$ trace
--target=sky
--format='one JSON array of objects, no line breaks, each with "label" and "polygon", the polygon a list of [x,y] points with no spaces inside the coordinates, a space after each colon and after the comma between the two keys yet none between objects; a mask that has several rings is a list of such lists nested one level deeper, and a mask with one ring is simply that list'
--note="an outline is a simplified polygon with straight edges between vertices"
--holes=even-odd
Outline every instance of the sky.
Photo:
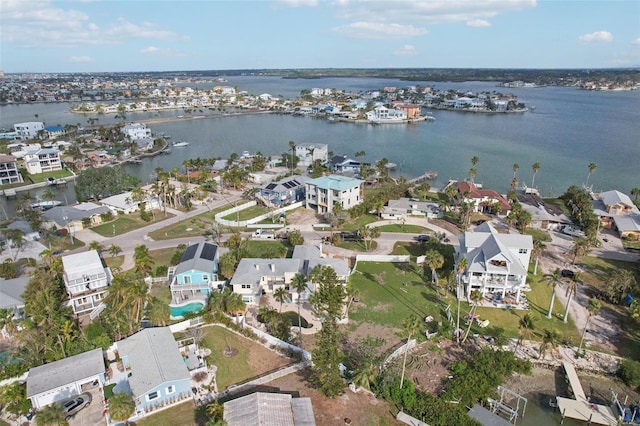
[{"label": "sky", "polygon": [[0,0],[0,67],[5,73],[108,72],[247,69],[316,68],[602,68],[640,66],[640,0],[335,0],[185,0]]}]

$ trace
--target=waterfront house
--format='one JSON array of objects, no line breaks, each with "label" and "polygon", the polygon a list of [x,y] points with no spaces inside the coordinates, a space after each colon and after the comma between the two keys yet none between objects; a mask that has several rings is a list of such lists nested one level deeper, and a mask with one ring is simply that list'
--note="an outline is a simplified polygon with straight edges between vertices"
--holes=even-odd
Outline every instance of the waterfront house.
[{"label": "waterfront house", "polygon": [[464,289],[458,289],[458,297],[469,297],[471,291],[478,290],[485,296],[489,294],[496,295],[502,300],[509,296],[517,303],[520,303],[521,292],[525,289],[528,267],[533,246],[533,241],[531,235],[509,234],[499,234],[488,221],[472,230],[459,236],[460,245],[459,258],[467,258],[468,265],[462,276]]},{"label": "waterfront house", "polygon": [[141,137],[143,138],[138,138],[134,140],[134,142],[138,151],[139,152],[148,151],[152,150],[154,146],[154,142],[153,138],[149,137]]},{"label": "waterfront house", "polygon": [[63,126],[59,126],[55,125],[57,126],[48,126],[43,129],[47,132],[48,138],[52,139],[57,138],[66,134],[66,130]]},{"label": "waterfront house", "polygon": [[45,148],[37,150],[26,152],[24,156],[25,167],[30,174],[36,174],[55,171],[62,170],[62,164],[60,159],[59,150],[52,148]]},{"label": "waterfront house", "polygon": [[202,242],[187,247],[180,262],[177,266],[169,268],[168,275],[170,282],[170,288],[172,296],[175,301],[182,300],[189,296],[198,293],[208,296],[218,279],[217,274],[218,270],[219,254],[218,246],[210,243]]},{"label": "waterfront house", "polygon": [[390,219],[401,220],[405,219],[409,216],[414,216],[425,217],[430,219],[441,218],[443,217],[443,213],[438,204],[434,202],[420,201],[410,198],[402,198],[395,200],[389,200],[381,215],[383,219]]},{"label": "waterfront house", "polygon": [[109,208],[115,215],[120,214],[130,214],[139,210],[140,208],[140,204],[145,203],[146,210],[158,209],[162,208],[162,202],[155,196],[147,194],[144,195],[144,199],[141,201],[134,200],[132,197],[132,192],[130,191],[124,193],[111,196],[100,200],[101,204]]},{"label": "waterfront house", "polygon": [[[126,379],[129,390],[135,401],[136,409],[133,418],[142,416],[161,407],[175,404],[192,397],[190,382],[191,375],[169,327],[153,327],[144,329],[116,343],[117,350],[127,374]],[[127,391],[122,385],[117,385],[115,391]]]},{"label": "waterfront house", "polygon": [[407,119],[407,112],[401,109],[393,109],[380,105],[365,114],[366,119],[370,121],[375,123],[396,122],[401,122]]},{"label": "waterfront house", "polygon": [[507,200],[500,194],[494,190],[482,189],[477,187],[473,182],[467,181],[455,183],[459,199],[464,202],[471,203],[473,206],[475,212],[483,213],[505,215],[511,210],[511,206]]},{"label": "waterfront house", "polygon": [[16,133],[17,137],[15,138],[24,140],[28,139],[32,139],[36,138],[39,134],[39,132],[44,131],[44,122],[24,122],[14,124],[14,129]]},{"label": "waterfront house", "polygon": [[594,196],[593,205],[594,213],[599,217],[601,225],[603,228],[616,230],[621,238],[633,240],[640,239],[640,211],[626,194],[616,190],[601,193]]},{"label": "waterfront house", "polygon": [[413,119],[421,117],[421,105],[407,103],[401,102],[394,102],[393,104],[394,108],[406,112],[406,119]]},{"label": "waterfront house", "polygon": [[339,205],[345,210],[361,203],[363,199],[363,180],[336,175],[330,175],[311,180],[306,183],[306,207],[315,211],[319,214],[333,213],[334,206]]},{"label": "waterfront house", "polygon": [[265,202],[267,205],[280,207],[299,201],[305,201],[305,184],[309,179],[307,176],[295,175],[284,178],[276,182],[271,182],[266,184],[261,187],[258,193],[258,198]]},{"label": "waterfront house", "polygon": [[289,394],[284,394],[256,392],[225,402],[223,418],[226,426],[267,425],[290,426],[316,426],[311,399],[307,397],[303,398],[294,398]]},{"label": "waterfront house", "polygon": [[140,123],[130,123],[130,124],[123,126],[121,130],[122,133],[131,140],[136,141],[134,140],[145,138],[152,138],[151,130],[144,124]]},{"label": "waterfront house", "polygon": [[76,316],[88,314],[99,308],[102,303],[112,279],[112,275],[109,267],[104,267],[101,259],[96,250],[90,250],[90,251],[68,255],[62,257],[63,273],[63,277],[66,291],[69,298],[69,305]]},{"label": "waterfront house", "polygon": [[361,169],[361,162],[351,159],[346,156],[333,156],[330,160],[328,165],[332,172],[342,174],[348,174],[350,175],[359,174]]},{"label": "waterfront house", "polygon": [[18,183],[22,183],[23,181],[22,175],[20,173],[17,165],[16,158],[12,155],[0,154],[0,185],[4,185]]},{"label": "waterfront house", "polygon": [[529,227],[533,229],[548,230],[555,230],[564,225],[571,225],[572,221],[565,215],[561,209],[552,205],[545,204],[543,200],[535,194],[518,194],[518,200],[523,210],[531,213],[532,221]]},{"label": "waterfront house", "polygon": [[295,154],[298,158],[298,167],[307,167],[313,165],[314,162],[318,160],[323,164],[327,163],[328,157],[328,144],[316,144],[306,143],[304,144],[300,144],[295,146]]},{"label": "waterfront house", "polygon": [[31,402],[33,408],[38,409],[80,394],[98,386],[102,387],[105,382],[105,366],[102,348],[92,350],[39,366],[30,369],[26,381],[26,396]]},{"label": "waterfront house", "polygon": [[84,229],[86,225],[94,226],[102,223],[102,214],[112,211],[108,207],[89,202],[85,202],[70,206],[56,206],[50,209],[46,210],[42,213],[43,223],[43,228],[54,230],[66,229],[70,233],[76,232]]}]

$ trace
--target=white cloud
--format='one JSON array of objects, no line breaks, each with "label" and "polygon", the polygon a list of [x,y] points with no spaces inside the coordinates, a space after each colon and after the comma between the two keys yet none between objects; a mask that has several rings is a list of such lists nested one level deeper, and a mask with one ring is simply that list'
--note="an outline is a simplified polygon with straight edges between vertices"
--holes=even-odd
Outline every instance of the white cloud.
[{"label": "white cloud", "polygon": [[598,31],[588,34],[584,34],[577,39],[582,43],[593,43],[610,42],[614,39],[611,33],[607,31]]},{"label": "white cloud", "polygon": [[332,3],[340,18],[348,20],[376,22],[426,23],[430,24],[452,22],[468,22],[478,19],[485,20],[503,13],[536,7],[538,0],[428,0],[378,1],[356,0],[339,0]]},{"label": "white cloud", "polygon": [[407,44],[398,49],[394,51],[393,50],[393,55],[398,56],[405,56],[403,57],[409,56],[413,56],[417,55],[417,53],[416,49],[413,45],[409,45]]},{"label": "white cloud", "polygon": [[280,6],[285,7],[315,7],[319,4],[318,0],[280,0],[276,3]]},{"label": "white cloud", "polygon": [[491,23],[485,20],[479,19],[473,19],[475,20],[467,21],[466,25],[470,27],[475,27],[479,28],[484,27],[491,27]]},{"label": "white cloud", "polygon": [[332,31],[347,37],[373,39],[380,39],[410,37],[421,36],[429,33],[426,29],[415,27],[411,25],[389,24],[374,22],[357,22],[336,27],[333,27]]},{"label": "white cloud", "polygon": [[95,58],[88,56],[73,56],[69,57],[69,62],[74,63],[91,63],[95,62]]},{"label": "white cloud", "polygon": [[71,9],[62,9],[58,4],[48,0],[21,1],[17,0],[0,0],[0,7],[2,14],[0,18],[0,37],[4,43],[13,43],[22,47],[64,47],[68,48],[86,45],[108,45],[121,44],[132,38],[185,41],[186,37],[159,27],[153,23],[145,22],[138,24],[130,22],[123,18],[101,27],[92,21],[86,13]]},{"label": "white cloud", "polygon": [[640,45],[640,38],[637,38],[635,39],[631,42],[633,45]]},{"label": "white cloud", "polygon": [[168,48],[159,48],[155,46],[148,46],[148,47],[141,49],[139,53],[156,55],[168,57],[181,57],[188,56],[186,53],[172,49]]}]

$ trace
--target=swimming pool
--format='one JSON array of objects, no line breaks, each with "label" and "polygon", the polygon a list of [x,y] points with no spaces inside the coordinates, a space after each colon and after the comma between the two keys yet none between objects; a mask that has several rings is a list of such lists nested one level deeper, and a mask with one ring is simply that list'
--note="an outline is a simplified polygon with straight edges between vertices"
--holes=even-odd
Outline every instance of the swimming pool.
[{"label": "swimming pool", "polygon": [[[291,311],[287,311],[279,314],[280,315],[290,322],[292,327],[298,327],[298,313]],[[300,321],[302,328],[310,328],[314,325],[309,323],[303,316],[300,316]],[[264,323],[264,320],[260,314],[257,318],[260,323]]]},{"label": "swimming pool", "polygon": [[184,317],[188,313],[192,313],[201,311],[204,307],[204,303],[200,301],[195,301],[189,303],[177,306],[170,306],[170,316],[174,319],[179,319]]}]

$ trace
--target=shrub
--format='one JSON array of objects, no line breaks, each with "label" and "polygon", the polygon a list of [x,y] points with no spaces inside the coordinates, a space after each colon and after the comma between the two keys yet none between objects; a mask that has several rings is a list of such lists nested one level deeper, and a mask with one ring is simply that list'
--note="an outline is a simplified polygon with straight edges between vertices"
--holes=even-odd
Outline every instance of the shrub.
[{"label": "shrub", "polygon": [[640,386],[640,363],[636,361],[625,359],[620,362],[619,368],[617,372],[618,377],[627,385],[636,387]]},{"label": "shrub", "polygon": [[154,276],[157,277],[163,277],[167,275],[168,267],[164,265],[160,265],[155,268]]}]

